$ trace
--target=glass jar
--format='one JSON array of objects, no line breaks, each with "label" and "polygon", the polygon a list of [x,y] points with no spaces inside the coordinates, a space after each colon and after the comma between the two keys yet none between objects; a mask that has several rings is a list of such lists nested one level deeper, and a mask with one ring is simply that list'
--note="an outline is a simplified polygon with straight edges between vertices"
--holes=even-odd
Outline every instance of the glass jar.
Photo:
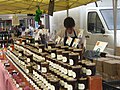
[{"label": "glass jar", "polygon": [[78,59],[81,60],[82,60],[82,49],[73,49],[74,54],[75,53],[79,53]]},{"label": "glass jar", "polygon": [[78,65],[76,66],[72,66],[72,77],[77,79],[81,77],[82,77],[81,72],[82,72],[81,68],[82,70],[82,66]]},{"label": "glass jar", "polygon": [[39,44],[39,40],[35,40],[35,46],[38,46]]},{"label": "glass jar", "polygon": [[51,58],[53,58],[53,59],[57,57],[56,52],[57,48],[52,48],[51,51]]},{"label": "glass jar", "polygon": [[33,62],[33,54],[28,54],[26,55],[27,59],[27,63],[32,62]]},{"label": "glass jar", "polygon": [[45,51],[44,50],[45,45],[44,44],[40,44],[39,47],[39,51],[40,53]]},{"label": "glass jar", "polygon": [[61,49],[61,45],[59,44],[58,44],[54,46],[56,47],[54,48]]},{"label": "glass jar", "polygon": [[94,63],[86,63],[86,75],[93,76],[96,74],[96,64]]},{"label": "glass jar", "polygon": [[41,73],[45,73],[49,72],[49,63],[47,62],[41,62]]},{"label": "glass jar", "polygon": [[69,63],[69,55],[70,51],[64,51],[62,52],[63,58],[62,62],[63,61],[65,63]]},{"label": "glass jar", "polygon": [[69,46],[61,46],[61,50],[62,49],[66,51],[68,51]]},{"label": "glass jar", "polygon": [[57,60],[62,60],[63,59],[62,56],[62,51],[64,50],[60,49],[58,50],[56,50],[57,56]]},{"label": "glass jar", "polygon": [[53,42],[48,42],[48,49],[55,48],[55,43]]},{"label": "glass jar", "polygon": [[77,90],[77,80],[69,77],[70,78],[67,78],[68,89],[66,90]]},{"label": "glass jar", "polygon": [[81,78],[79,79],[78,80],[78,90],[87,90],[88,88],[88,79],[86,78]]},{"label": "glass jar", "polygon": [[69,53],[69,64],[72,65],[78,65],[79,60],[78,59],[79,54],[77,53]]}]

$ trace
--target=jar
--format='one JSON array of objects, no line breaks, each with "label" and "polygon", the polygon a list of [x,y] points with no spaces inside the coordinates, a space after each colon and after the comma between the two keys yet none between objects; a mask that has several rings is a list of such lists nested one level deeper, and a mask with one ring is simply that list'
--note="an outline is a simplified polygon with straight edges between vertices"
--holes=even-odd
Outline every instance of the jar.
[{"label": "jar", "polygon": [[73,49],[74,54],[75,53],[79,53],[78,59],[81,60],[82,60],[82,49]]},{"label": "jar", "polygon": [[25,62],[27,59],[28,58],[22,56],[20,57],[19,58],[19,63],[23,65],[26,65]]},{"label": "jar", "polygon": [[35,39],[33,38],[29,38],[31,44],[32,42],[34,44],[35,43]]},{"label": "jar", "polygon": [[53,42],[48,42],[48,49],[55,48],[55,43]]},{"label": "jar", "polygon": [[24,54],[23,50],[19,50],[19,56],[24,56]]},{"label": "jar", "polygon": [[81,78],[79,79],[78,80],[78,90],[87,90],[88,88],[88,79],[86,78]]},{"label": "jar", "polygon": [[41,62],[41,73],[45,73],[49,72],[49,63],[47,62]]},{"label": "jar", "polygon": [[63,73],[66,75],[68,74],[68,64],[64,63],[63,63],[62,67],[63,65],[64,69]]},{"label": "jar", "polygon": [[62,52],[63,58],[62,62],[63,61],[65,63],[69,63],[69,55],[70,51],[64,51]]},{"label": "jar", "polygon": [[69,64],[72,65],[78,65],[78,61],[79,63],[78,58],[79,54],[77,53],[70,53],[69,56]]},{"label": "jar", "polygon": [[22,45],[26,45],[26,40],[24,38],[22,41]]},{"label": "jar", "polygon": [[40,44],[39,47],[39,51],[40,53],[45,51],[44,50],[45,45],[44,44]]},{"label": "jar", "polygon": [[26,66],[26,73],[33,73],[33,69],[31,65],[29,64],[27,65]]},{"label": "jar", "polygon": [[37,70],[40,70],[41,68],[41,63],[44,62],[45,62],[45,60],[41,60],[37,59],[33,61],[35,62],[37,66]]},{"label": "jar", "polygon": [[59,90],[60,89],[59,80],[55,78],[51,78],[50,81],[51,86],[51,90]]},{"label": "jar", "polygon": [[27,56],[27,63],[32,62],[33,62],[33,54],[27,54],[26,58]]},{"label": "jar", "polygon": [[73,76],[73,73],[71,65],[68,65],[68,76],[71,77]]},{"label": "jar", "polygon": [[82,66],[78,65],[76,66],[72,66],[72,77],[77,79],[81,77],[82,77],[81,72],[82,72],[81,68],[82,70]]},{"label": "jar", "polygon": [[94,63],[87,63],[86,66],[86,75],[93,76],[96,74],[96,64]]},{"label": "jar", "polygon": [[77,80],[70,77],[68,79],[67,77],[67,82],[68,86],[67,84],[67,90],[77,90]]},{"label": "jar", "polygon": [[57,60],[62,60],[62,51],[64,50],[60,49],[58,50],[56,50],[57,56]]},{"label": "jar", "polygon": [[61,46],[61,50],[62,49],[66,51],[68,51],[69,46]]},{"label": "jar", "polygon": [[14,49],[14,45],[11,44],[10,46],[10,50],[13,51]]},{"label": "jar", "polygon": [[57,57],[56,52],[57,49],[56,48],[52,48],[51,51],[51,58],[56,58]]},{"label": "jar", "polygon": [[61,45],[59,44],[58,44],[54,46],[56,47],[54,48],[61,49]]},{"label": "jar", "polygon": [[69,47],[68,50],[69,51],[73,52],[74,48],[73,47]]},{"label": "jar", "polygon": [[39,44],[39,40],[35,40],[35,46],[38,46]]}]

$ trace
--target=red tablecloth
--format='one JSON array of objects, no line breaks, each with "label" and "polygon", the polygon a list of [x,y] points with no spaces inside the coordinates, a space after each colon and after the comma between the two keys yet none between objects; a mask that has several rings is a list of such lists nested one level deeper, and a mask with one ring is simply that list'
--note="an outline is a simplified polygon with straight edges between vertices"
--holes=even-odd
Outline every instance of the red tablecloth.
[{"label": "red tablecloth", "polygon": [[0,90],[18,90],[14,84],[8,73],[4,68],[3,64],[1,62],[0,64]]}]

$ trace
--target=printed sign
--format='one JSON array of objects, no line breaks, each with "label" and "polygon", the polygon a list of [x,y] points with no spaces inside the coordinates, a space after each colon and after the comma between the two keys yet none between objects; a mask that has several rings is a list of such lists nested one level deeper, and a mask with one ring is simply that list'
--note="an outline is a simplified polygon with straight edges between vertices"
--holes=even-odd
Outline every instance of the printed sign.
[{"label": "printed sign", "polygon": [[75,38],[73,43],[72,46],[73,47],[75,47],[76,48],[80,41],[80,39]]},{"label": "printed sign", "polygon": [[96,51],[103,52],[106,47],[108,44],[108,42],[97,41],[97,42],[93,50]]},{"label": "printed sign", "polygon": [[70,46],[71,42],[72,42],[73,38],[69,37],[68,36],[66,43],[66,44]]}]

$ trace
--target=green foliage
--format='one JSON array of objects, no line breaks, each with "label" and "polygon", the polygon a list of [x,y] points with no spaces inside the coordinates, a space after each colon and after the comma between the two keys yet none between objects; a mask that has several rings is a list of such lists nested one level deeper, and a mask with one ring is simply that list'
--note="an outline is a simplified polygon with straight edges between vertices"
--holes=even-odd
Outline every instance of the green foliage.
[{"label": "green foliage", "polygon": [[42,12],[38,6],[38,9],[36,10],[35,21],[39,22],[40,21],[40,17],[42,14]]}]

